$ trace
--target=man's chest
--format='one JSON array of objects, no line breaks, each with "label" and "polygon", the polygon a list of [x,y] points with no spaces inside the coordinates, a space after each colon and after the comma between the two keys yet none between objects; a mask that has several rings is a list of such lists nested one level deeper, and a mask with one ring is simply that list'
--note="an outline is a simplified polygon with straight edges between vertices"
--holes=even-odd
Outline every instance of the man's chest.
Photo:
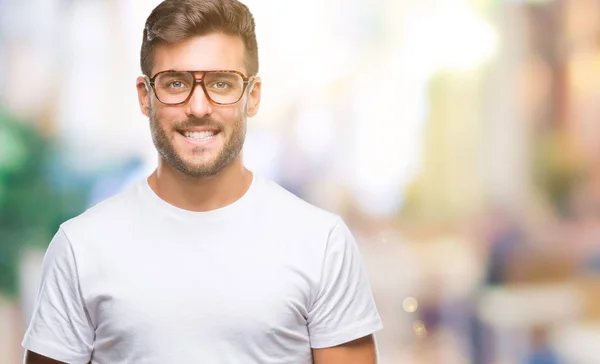
[{"label": "man's chest", "polygon": [[88,308],[99,338],[109,337],[113,340],[129,341],[133,344],[154,345],[165,338],[179,338],[192,342],[205,343],[219,341],[228,342],[242,339],[264,344],[273,339],[293,333],[298,338],[308,341],[306,323],[311,297],[311,283],[307,276],[293,259],[288,259],[283,255],[243,248],[233,250],[231,246],[197,246],[180,244],[176,249],[151,248],[137,256],[103,257],[99,263],[103,265],[85,290]]}]

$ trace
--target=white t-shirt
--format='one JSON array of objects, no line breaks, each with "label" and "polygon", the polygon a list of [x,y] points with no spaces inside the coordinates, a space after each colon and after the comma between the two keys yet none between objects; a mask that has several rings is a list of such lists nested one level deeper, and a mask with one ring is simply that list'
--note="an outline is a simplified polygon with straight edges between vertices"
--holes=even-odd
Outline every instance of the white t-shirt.
[{"label": "white t-shirt", "polygon": [[44,259],[42,279],[37,303],[22,345],[27,349],[53,359],[69,363],[165,363],[258,364],[271,363],[312,364],[311,349],[335,346],[373,333],[382,327],[358,250],[352,235],[340,217],[322,210],[299,199],[273,182],[255,175],[251,187],[241,199],[223,208],[207,212],[193,212],[177,208],[160,199],[144,180],[126,191],[101,203],[63,224],[51,242]]}]

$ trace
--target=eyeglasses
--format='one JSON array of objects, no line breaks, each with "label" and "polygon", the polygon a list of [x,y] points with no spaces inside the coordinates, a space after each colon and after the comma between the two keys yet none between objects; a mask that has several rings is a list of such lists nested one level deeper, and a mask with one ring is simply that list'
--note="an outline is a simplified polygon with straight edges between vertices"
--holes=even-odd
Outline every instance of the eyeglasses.
[{"label": "eyeglasses", "polygon": [[[237,103],[242,97],[248,85],[251,81],[253,77],[246,77],[241,72],[229,70],[209,71],[180,71],[168,70],[159,72],[151,78],[149,78],[149,82],[158,100],[162,103],[168,105],[178,105],[185,104],[191,97],[195,89],[196,84],[200,84],[209,101],[214,104],[221,105],[229,105]],[[202,79],[196,79],[195,73],[202,73]]]}]

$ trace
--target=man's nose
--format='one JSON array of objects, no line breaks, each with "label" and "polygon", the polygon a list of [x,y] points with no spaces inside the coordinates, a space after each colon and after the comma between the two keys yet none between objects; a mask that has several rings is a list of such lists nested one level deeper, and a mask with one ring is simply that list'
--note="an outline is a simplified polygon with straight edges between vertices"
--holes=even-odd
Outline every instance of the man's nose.
[{"label": "man's nose", "polygon": [[201,118],[212,113],[212,108],[213,106],[210,101],[204,90],[203,86],[200,81],[196,81],[194,85],[194,89],[191,96],[186,105],[186,112],[188,116],[194,116],[198,118]]}]

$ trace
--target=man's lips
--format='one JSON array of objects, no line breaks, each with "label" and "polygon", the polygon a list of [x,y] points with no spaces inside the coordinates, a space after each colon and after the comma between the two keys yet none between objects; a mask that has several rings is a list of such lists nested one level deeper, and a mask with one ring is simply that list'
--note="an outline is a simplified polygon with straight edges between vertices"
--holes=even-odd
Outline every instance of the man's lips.
[{"label": "man's lips", "polygon": [[219,130],[208,128],[190,128],[178,131],[185,139],[189,143],[195,145],[204,145],[211,142],[216,139],[216,137],[220,132]]}]

